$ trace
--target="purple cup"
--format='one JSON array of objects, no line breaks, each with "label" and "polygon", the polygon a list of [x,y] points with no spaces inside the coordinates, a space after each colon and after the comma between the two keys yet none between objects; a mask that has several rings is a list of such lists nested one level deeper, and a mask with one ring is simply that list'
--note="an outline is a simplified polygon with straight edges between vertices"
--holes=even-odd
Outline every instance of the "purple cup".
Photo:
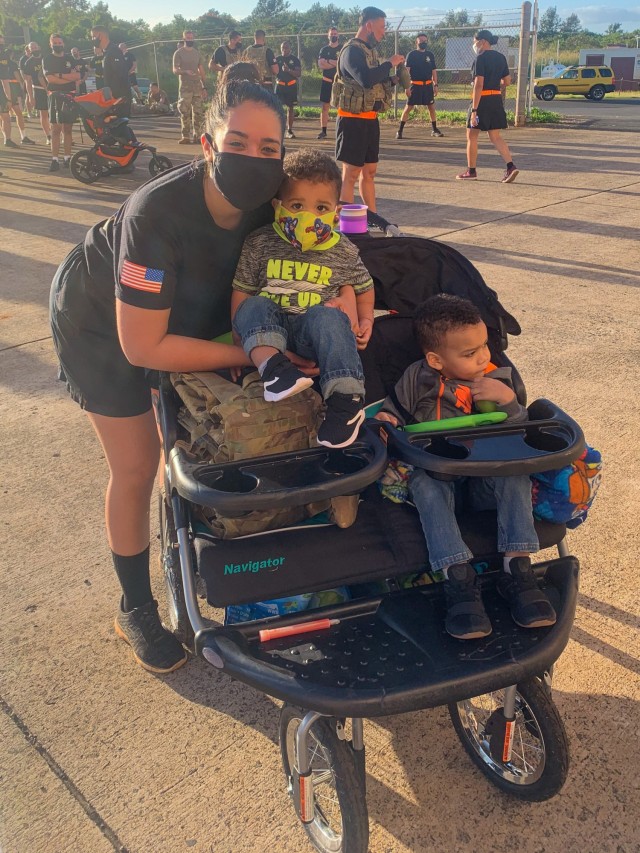
[{"label": "purple cup", "polygon": [[361,204],[347,204],[342,206],[339,216],[339,228],[342,233],[349,234],[358,234],[367,233],[367,205]]}]

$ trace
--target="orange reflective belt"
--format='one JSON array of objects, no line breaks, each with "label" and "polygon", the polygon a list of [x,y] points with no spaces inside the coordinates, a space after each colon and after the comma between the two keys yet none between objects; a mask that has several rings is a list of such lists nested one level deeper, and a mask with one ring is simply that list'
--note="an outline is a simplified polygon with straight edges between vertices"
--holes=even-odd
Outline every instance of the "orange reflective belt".
[{"label": "orange reflective belt", "polygon": [[293,80],[288,82],[278,80],[277,83],[278,85],[287,86],[295,85],[297,81]]},{"label": "orange reflective belt", "polygon": [[432,83],[432,80],[420,81],[416,81],[412,80],[410,85],[427,85]]},{"label": "orange reflective belt", "polygon": [[333,78],[329,78],[323,75],[322,77],[322,81],[331,83],[333,82]]},{"label": "orange reflective belt", "polygon": [[484,90],[481,92],[481,96],[500,95],[503,93],[499,90]]},{"label": "orange reflective belt", "polygon": [[349,117],[363,119],[374,119],[378,118],[378,114],[376,111],[372,111],[364,112],[357,114],[338,109],[337,114],[342,117]]}]

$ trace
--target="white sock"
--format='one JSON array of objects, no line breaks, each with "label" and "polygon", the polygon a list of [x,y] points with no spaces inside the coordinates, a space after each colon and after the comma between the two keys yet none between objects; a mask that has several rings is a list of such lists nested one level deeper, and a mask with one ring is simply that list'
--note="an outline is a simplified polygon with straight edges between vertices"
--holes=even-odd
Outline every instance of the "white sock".
[{"label": "white sock", "polygon": [[71,158],[70,155],[66,155],[65,154],[64,159],[65,162],[69,162]]},{"label": "white sock", "polygon": [[59,158],[57,156],[53,156],[51,161],[58,162]]},{"label": "white sock", "polygon": [[270,356],[270,357],[264,360],[261,364],[257,366],[257,370],[262,377],[265,368],[268,362],[272,356]]},{"label": "white sock", "polygon": [[26,135],[26,130],[25,130],[18,128],[21,138],[22,139],[24,139]]},{"label": "white sock", "polygon": [[510,561],[512,558],[505,555],[503,558],[503,569],[506,573],[511,574]]}]

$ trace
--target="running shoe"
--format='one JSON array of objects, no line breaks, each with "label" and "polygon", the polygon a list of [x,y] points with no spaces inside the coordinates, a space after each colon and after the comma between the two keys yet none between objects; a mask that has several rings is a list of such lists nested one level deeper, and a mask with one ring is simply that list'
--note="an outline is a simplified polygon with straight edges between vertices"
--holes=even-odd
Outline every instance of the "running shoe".
[{"label": "running shoe", "polygon": [[183,145],[187,145],[191,144],[191,139],[188,137],[183,137],[179,140],[178,144]]},{"label": "running shoe", "polygon": [[456,180],[477,180],[477,175],[475,171],[472,173],[468,168],[466,171],[460,174],[456,175]]},{"label": "running shoe", "polygon": [[49,168],[49,172],[55,172],[60,170],[60,165],[58,160],[52,160]]},{"label": "running shoe", "polygon": [[480,583],[476,573],[470,563],[466,562],[452,565],[448,569],[444,589],[447,608],[445,623],[445,628],[448,634],[456,638],[465,640],[482,638],[491,634],[492,627],[483,605],[481,597]]},{"label": "running shoe", "polygon": [[14,142],[14,141],[10,139],[6,139],[4,143],[5,147],[16,148],[20,147]]},{"label": "running shoe", "polygon": [[22,146],[23,145],[35,145],[36,143],[31,139],[27,136],[24,136],[21,141]]},{"label": "running shoe", "polygon": [[326,139],[327,137],[327,132],[324,130],[323,130],[318,134],[317,139]]},{"label": "running shoe", "polygon": [[158,603],[154,600],[127,612],[123,611],[123,600],[121,600],[120,607],[114,623],[116,635],[129,644],[136,662],[148,671],[161,674],[172,672],[187,662],[187,653],[174,635],[163,626],[158,613]]},{"label": "running shoe", "polygon": [[326,401],[327,407],[325,418],[318,431],[318,444],[332,448],[342,448],[350,445],[356,440],[360,427],[365,420],[364,401],[363,396],[334,393]]},{"label": "running shoe", "polygon": [[295,139],[296,137],[292,130],[288,129],[290,130],[287,130],[285,136],[289,139]]},{"label": "running shoe", "polygon": [[509,562],[511,573],[505,572],[501,573],[497,583],[498,592],[509,602],[512,617],[516,624],[526,628],[535,628],[551,626],[556,622],[556,612],[547,596],[539,587],[529,557],[512,557]]},{"label": "running shoe", "polygon": [[403,139],[403,135],[401,131],[397,131],[395,135],[395,137],[398,141],[399,140]]},{"label": "running shoe", "polygon": [[62,164],[63,166],[63,168],[68,169],[70,168],[70,159],[69,157],[65,157]]},{"label": "running shoe", "polygon": [[511,166],[506,169],[503,177],[500,181],[504,183],[509,183],[513,182],[519,173],[519,170],[515,166]]},{"label": "running shoe", "polygon": [[278,352],[267,361],[261,377],[264,385],[264,400],[271,402],[276,402],[297,394],[313,385],[313,380],[299,371],[283,353]]},{"label": "running shoe", "polygon": [[437,129],[432,130],[431,135],[433,137],[444,137],[444,135],[440,130],[436,128]]}]

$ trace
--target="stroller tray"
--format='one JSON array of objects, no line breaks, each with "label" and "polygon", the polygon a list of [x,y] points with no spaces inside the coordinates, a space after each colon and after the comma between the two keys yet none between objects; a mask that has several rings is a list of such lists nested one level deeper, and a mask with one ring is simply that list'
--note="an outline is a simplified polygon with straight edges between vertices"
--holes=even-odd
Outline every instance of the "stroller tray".
[{"label": "stroller tray", "polygon": [[[558,659],[568,640],[574,615],[578,583],[578,560],[573,557],[564,557],[536,565],[536,572],[558,612],[557,624],[549,628],[523,630],[512,621],[507,605],[495,590],[496,573],[481,577],[484,604],[493,625],[493,634],[481,640],[458,641],[444,631],[445,604],[440,584],[356,601],[299,614],[203,631],[196,638],[197,651],[220,670],[270,695],[303,708],[338,717],[373,717],[438,706],[515,684],[534,675],[540,675]],[[340,620],[329,629],[260,643],[258,633],[261,628],[295,624],[320,618]]]}]

